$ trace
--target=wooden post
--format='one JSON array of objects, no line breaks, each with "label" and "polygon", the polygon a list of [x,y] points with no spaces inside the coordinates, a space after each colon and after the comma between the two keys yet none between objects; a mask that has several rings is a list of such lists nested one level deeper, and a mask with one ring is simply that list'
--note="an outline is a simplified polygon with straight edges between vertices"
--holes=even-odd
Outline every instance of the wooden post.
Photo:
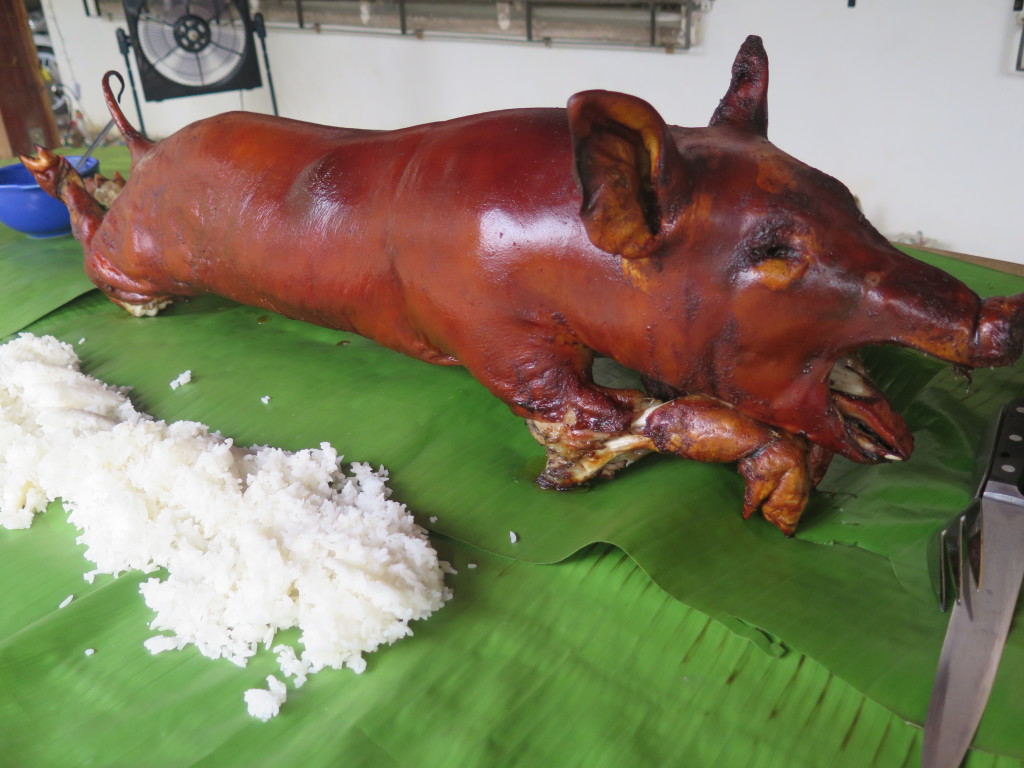
[{"label": "wooden post", "polygon": [[0,0],[0,157],[10,157],[19,153],[32,153],[35,144],[51,147],[58,146],[61,141],[49,101],[49,94],[44,83],[23,0]]}]

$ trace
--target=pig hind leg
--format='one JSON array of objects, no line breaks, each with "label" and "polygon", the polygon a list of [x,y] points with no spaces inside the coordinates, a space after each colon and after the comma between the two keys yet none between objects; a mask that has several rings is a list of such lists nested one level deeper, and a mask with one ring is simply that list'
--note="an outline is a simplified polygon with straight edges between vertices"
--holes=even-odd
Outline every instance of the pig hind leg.
[{"label": "pig hind leg", "polygon": [[135,317],[154,316],[173,301],[173,297],[158,290],[155,284],[145,280],[134,279],[117,268],[102,254],[97,250],[87,249],[85,264],[86,274],[95,285],[114,303],[120,306]]},{"label": "pig hind leg", "polygon": [[131,278],[113,265],[100,251],[102,236],[95,238],[102,225],[106,211],[93,194],[98,191],[112,203],[123,184],[123,179],[105,180],[90,191],[82,177],[67,159],[38,146],[36,157],[21,156],[22,163],[32,172],[40,187],[54,197],[64,202],[70,213],[73,235],[82,244],[85,255],[85,270],[90,280],[114,302],[136,316],[154,315],[171,302],[171,297],[157,290],[156,286],[148,281]]}]

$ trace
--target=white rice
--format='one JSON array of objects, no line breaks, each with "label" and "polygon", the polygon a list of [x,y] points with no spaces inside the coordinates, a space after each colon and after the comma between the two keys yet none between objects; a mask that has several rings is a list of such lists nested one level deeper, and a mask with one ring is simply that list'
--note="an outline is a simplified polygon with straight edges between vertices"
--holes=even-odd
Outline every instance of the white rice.
[{"label": "white rice", "polygon": [[[292,453],[270,447],[241,448],[198,422],[164,423],[136,411],[123,391],[80,373],[74,348],[53,338],[25,334],[0,347],[0,526],[25,529],[50,500],[61,498],[95,568],[86,578],[132,570],[158,574],[139,586],[146,602],[156,613],[150,628],[167,632],[145,642],[152,653],[194,644],[204,655],[244,665],[261,644],[269,649],[278,630],[299,627],[301,652],[285,644],[274,647],[282,674],[300,686],[308,675],[326,667],[364,670],[363,654],[410,634],[409,621],[426,618],[452,596],[442,579],[451,566],[440,562],[425,533],[402,505],[389,499],[386,470],[356,463],[346,476],[331,445]],[[273,717],[284,700],[283,683],[245,699],[256,717]]]},{"label": "white rice", "polygon": [[245,692],[243,697],[249,714],[265,722],[278,714],[281,706],[287,698],[287,690],[285,684],[272,675],[267,676],[268,689],[250,689]]},{"label": "white rice", "polygon": [[169,385],[172,390],[176,390],[183,385],[191,382],[192,378],[192,374],[191,370],[186,370],[178,375],[175,379],[171,381]]}]

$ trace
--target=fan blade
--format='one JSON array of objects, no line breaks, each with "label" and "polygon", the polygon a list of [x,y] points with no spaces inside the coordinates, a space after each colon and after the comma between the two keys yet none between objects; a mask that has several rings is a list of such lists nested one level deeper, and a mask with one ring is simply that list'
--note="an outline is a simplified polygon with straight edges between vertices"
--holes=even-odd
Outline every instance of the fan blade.
[{"label": "fan blade", "polygon": [[240,49],[234,49],[222,44],[215,40],[211,40],[210,46],[218,48],[224,51],[233,56],[238,56],[242,55],[244,51],[244,47]]}]

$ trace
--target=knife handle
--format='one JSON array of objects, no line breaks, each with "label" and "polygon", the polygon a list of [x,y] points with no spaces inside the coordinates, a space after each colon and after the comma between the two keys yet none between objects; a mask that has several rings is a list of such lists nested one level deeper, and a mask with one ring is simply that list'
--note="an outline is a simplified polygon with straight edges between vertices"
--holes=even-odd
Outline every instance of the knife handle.
[{"label": "knife handle", "polygon": [[986,485],[993,482],[1011,486],[1020,494],[1024,488],[1024,398],[1016,398],[1005,405],[1000,417],[993,445],[993,450]]}]

